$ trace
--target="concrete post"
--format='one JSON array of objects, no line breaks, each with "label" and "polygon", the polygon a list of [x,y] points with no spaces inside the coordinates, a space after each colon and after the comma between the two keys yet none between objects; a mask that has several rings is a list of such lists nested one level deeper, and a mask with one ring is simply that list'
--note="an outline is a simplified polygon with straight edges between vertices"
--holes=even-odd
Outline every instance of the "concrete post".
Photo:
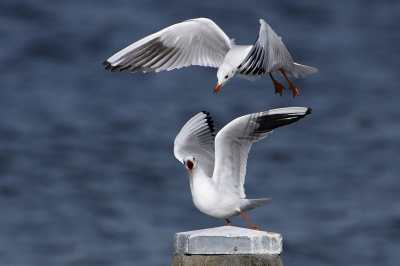
[{"label": "concrete post", "polygon": [[175,250],[172,262],[172,266],[216,265],[221,266],[241,266],[245,265],[252,266],[282,266],[282,262],[280,258],[282,251],[282,237],[280,234],[248,229],[232,226],[223,226],[221,227],[185,232],[175,233]]}]

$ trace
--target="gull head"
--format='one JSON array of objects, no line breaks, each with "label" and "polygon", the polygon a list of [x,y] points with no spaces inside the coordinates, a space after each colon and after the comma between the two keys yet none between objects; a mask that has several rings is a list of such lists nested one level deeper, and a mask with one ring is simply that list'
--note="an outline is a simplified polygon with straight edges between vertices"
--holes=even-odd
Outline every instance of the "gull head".
[{"label": "gull head", "polygon": [[192,174],[193,172],[193,170],[197,168],[198,164],[197,160],[192,156],[186,156],[183,161],[183,162],[185,165],[186,169],[190,171]]},{"label": "gull head", "polygon": [[218,83],[214,91],[214,95],[217,94],[217,93],[221,87],[227,83],[234,77],[236,72],[234,68],[232,68],[229,64],[225,63],[223,63],[218,70],[217,74],[218,82]]}]

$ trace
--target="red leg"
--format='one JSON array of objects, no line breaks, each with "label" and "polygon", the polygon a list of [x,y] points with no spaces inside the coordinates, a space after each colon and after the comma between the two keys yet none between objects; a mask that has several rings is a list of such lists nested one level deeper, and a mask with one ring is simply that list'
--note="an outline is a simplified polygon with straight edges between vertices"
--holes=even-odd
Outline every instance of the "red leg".
[{"label": "red leg", "polygon": [[228,226],[231,226],[231,224],[230,220],[226,219],[224,219],[228,222]]},{"label": "red leg", "polygon": [[275,94],[278,93],[282,96],[282,89],[285,89],[283,85],[282,84],[277,82],[273,77],[271,73],[269,73],[270,76],[274,84],[275,88]]},{"label": "red leg", "polygon": [[293,94],[293,98],[294,96],[295,98],[296,94],[299,95],[299,93],[297,89],[293,84],[288,78],[284,70],[283,69],[279,69],[280,71],[284,76],[287,80],[290,85],[289,89],[292,90]]},{"label": "red leg", "polygon": [[259,227],[252,225],[252,224],[247,217],[243,212],[240,212],[243,216],[248,222],[251,226],[250,229],[261,229]]}]

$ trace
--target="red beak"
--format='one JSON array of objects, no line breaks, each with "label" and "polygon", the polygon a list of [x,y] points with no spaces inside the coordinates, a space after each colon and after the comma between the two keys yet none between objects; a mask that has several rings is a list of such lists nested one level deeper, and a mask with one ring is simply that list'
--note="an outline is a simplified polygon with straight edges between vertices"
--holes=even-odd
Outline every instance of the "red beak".
[{"label": "red beak", "polygon": [[214,90],[214,95],[216,95],[221,87],[222,87],[222,83],[221,85],[217,84],[216,88]]},{"label": "red beak", "polygon": [[193,161],[192,163],[189,159],[187,163],[187,168],[192,172],[194,166]]}]

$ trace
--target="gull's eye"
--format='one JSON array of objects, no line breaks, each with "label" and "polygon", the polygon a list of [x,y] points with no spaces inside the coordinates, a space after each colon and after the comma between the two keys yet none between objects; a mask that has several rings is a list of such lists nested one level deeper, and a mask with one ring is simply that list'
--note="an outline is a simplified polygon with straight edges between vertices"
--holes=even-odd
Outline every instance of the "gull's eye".
[{"label": "gull's eye", "polygon": [[195,158],[193,156],[193,161],[195,161]]},{"label": "gull's eye", "polygon": [[228,75],[226,75],[225,78],[226,80],[228,77]]}]

